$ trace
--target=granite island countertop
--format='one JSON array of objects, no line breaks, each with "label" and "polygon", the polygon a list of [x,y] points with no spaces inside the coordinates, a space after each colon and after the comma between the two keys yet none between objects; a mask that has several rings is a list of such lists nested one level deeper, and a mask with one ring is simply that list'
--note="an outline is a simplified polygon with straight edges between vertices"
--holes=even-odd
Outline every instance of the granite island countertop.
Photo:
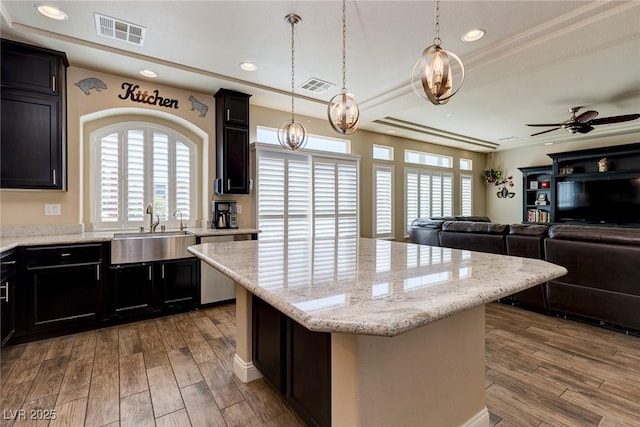
[{"label": "granite island countertop", "polygon": [[565,268],[540,260],[413,244],[363,238],[341,239],[272,241],[266,240],[212,243],[191,246],[188,250],[283,313],[312,331],[394,336],[561,276],[568,272]]},{"label": "granite island countertop", "polygon": [[[111,241],[116,233],[136,232],[138,230],[120,230],[65,233],[45,235],[39,234],[35,227],[31,233],[27,227],[24,235],[0,237],[0,253],[14,248],[20,246],[45,245],[70,244]],[[203,227],[189,227],[184,230],[199,237],[212,236],[236,235],[257,234],[261,231],[253,228],[225,229],[214,229]],[[176,231],[173,229],[168,229],[165,231]]]}]

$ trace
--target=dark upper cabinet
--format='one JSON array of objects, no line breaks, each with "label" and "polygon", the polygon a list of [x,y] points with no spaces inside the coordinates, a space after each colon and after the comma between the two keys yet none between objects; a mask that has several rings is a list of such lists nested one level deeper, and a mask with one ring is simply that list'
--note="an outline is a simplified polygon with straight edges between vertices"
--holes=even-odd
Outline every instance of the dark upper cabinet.
[{"label": "dark upper cabinet", "polygon": [[20,189],[66,189],[66,69],[68,62],[64,53],[2,39],[1,57],[1,119],[2,125],[0,145],[1,166],[0,171],[0,187]]},{"label": "dark upper cabinet", "polygon": [[248,194],[250,185],[249,178],[249,99],[250,95],[224,89],[220,89],[215,95],[216,105],[216,177],[215,190],[216,194]]}]

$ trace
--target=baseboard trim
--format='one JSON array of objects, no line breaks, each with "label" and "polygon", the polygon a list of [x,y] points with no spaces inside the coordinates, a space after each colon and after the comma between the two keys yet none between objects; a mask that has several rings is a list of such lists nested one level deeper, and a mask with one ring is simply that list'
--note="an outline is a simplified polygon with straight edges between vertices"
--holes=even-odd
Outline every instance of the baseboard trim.
[{"label": "baseboard trim", "polygon": [[238,356],[238,354],[235,354],[233,362],[233,366],[234,374],[244,383],[248,383],[258,379],[262,377],[262,375],[252,362],[247,363]]},{"label": "baseboard trim", "polygon": [[488,409],[485,407],[479,412],[474,416],[462,425],[461,427],[490,427],[490,417]]}]

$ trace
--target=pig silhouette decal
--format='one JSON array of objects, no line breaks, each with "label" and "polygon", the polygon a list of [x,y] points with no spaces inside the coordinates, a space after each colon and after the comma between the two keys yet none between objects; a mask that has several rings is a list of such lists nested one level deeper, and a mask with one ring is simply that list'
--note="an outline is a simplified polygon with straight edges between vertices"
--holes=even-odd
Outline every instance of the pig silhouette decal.
[{"label": "pig silhouette decal", "polygon": [[90,89],[94,89],[99,92],[104,89],[107,89],[107,85],[99,79],[95,78],[85,78],[78,82],[73,84],[80,88],[84,93],[86,95],[90,95]]}]

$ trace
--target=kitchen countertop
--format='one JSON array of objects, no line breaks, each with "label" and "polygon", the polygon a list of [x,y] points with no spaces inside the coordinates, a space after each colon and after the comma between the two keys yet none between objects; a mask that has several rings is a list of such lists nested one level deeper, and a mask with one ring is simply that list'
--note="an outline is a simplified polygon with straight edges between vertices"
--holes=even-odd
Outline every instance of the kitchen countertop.
[{"label": "kitchen countertop", "polygon": [[[112,231],[101,231],[47,235],[31,235],[4,237],[0,238],[0,253],[14,248],[19,246],[42,245],[65,244],[71,244],[95,242],[111,241],[115,233],[137,232],[134,230],[114,230]],[[226,229],[212,229],[211,228],[187,228],[184,230],[199,237],[208,236],[246,234],[258,234],[260,230],[252,228]],[[172,228],[165,231],[175,231]]]},{"label": "kitchen countertop", "polygon": [[294,320],[313,331],[388,336],[394,336],[561,276],[568,272],[565,268],[540,260],[364,238],[336,240],[331,239],[276,242],[266,240],[210,243],[191,246],[188,250]]}]

